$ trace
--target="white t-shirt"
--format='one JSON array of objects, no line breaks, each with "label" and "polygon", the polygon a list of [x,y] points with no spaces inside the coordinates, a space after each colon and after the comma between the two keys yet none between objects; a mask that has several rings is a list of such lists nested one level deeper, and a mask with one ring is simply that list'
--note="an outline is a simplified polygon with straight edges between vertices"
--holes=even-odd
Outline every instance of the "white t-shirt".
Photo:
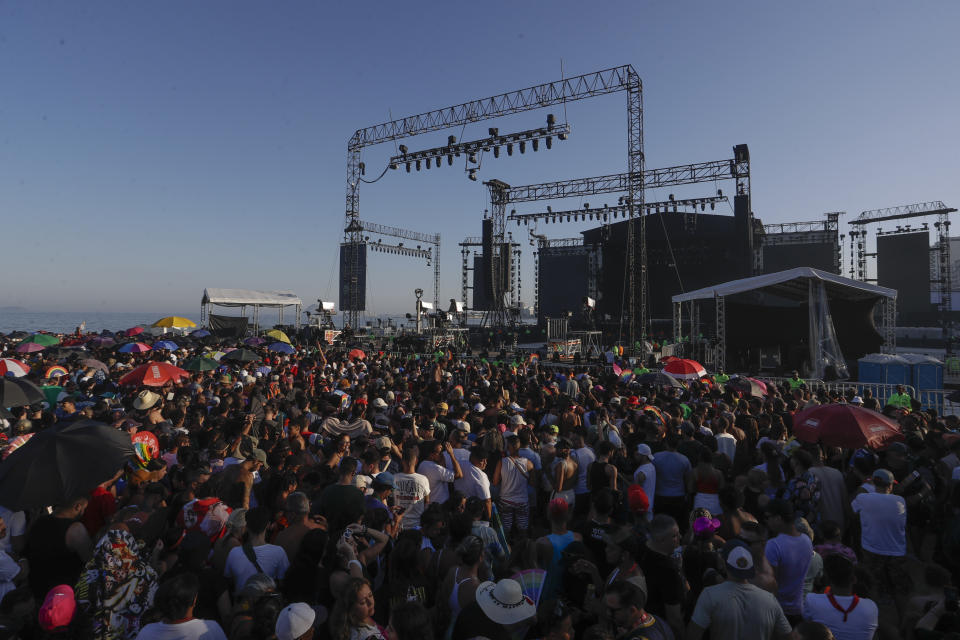
[{"label": "white t-shirt", "polygon": [[[809,593],[806,597],[803,615],[805,619],[821,623],[827,626],[838,640],[872,640],[878,625],[878,608],[875,602],[866,598],[861,598],[855,608],[847,614],[847,619],[844,623],[844,614],[831,604],[826,594]],[[853,603],[853,596],[837,596],[833,596],[839,606],[845,610]]]},{"label": "white t-shirt", "polygon": [[571,452],[571,458],[577,462],[578,466],[578,475],[575,490],[575,494],[579,494],[588,493],[587,480],[589,465],[597,459],[593,451],[588,447],[582,447]]},{"label": "white t-shirt", "polygon": [[220,625],[216,621],[208,620],[194,619],[185,622],[174,624],[168,624],[160,622],[148,624],[142,628],[136,637],[136,640],[228,640]]},{"label": "white t-shirt", "polygon": [[477,497],[483,500],[491,499],[490,484],[489,479],[484,471],[478,468],[469,462],[462,469],[464,474],[462,478],[456,480],[454,484],[456,490],[462,492],[467,498],[472,497]]},{"label": "white t-shirt", "polygon": [[[289,567],[289,562],[286,552],[282,547],[270,544],[252,547],[257,560],[264,573],[278,581],[283,578]],[[229,551],[225,566],[224,575],[228,578],[234,578],[234,593],[239,592],[250,577],[256,574],[257,570],[247,557],[242,547],[238,546]]]},{"label": "white t-shirt", "polygon": [[533,469],[533,463],[525,458],[519,456],[515,458],[507,456],[502,459],[500,472],[501,476],[500,498],[513,503],[524,504],[528,502],[528,486],[530,474]]},{"label": "white t-shirt", "polygon": [[431,492],[431,485],[426,476],[418,473],[399,473],[394,475],[395,485],[394,494],[395,504],[405,509],[402,518],[403,529],[417,529],[420,525],[420,518],[426,506],[426,501]]},{"label": "white t-shirt", "polygon": [[[455,457],[463,472],[466,473],[466,469],[469,464],[470,453],[469,449],[459,448],[454,448],[453,451]],[[444,459],[446,468],[453,472],[453,466],[448,452],[444,451]]]},{"label": "white t-shirt", "polygon": [[[649,502],[649,507],[646,516],[648,521],[653,519],[656,484],[656,468],[652,461],[639,466],[634,472],[634,483],[642,485],[644,491],[647,495]],[[644,477],[642,483],[639,478],[641,472]]]},{"label": "white t-shirt", "polygon": [[717,447],[719,452],[726,455],[732,462],[734,460],[736,449],[736,439],[732,434],[726,433],[721,433],[716,435]]},{"label": "white t-shirt", "polygon": [[14,512],[0,505],[0,514],[7,528],[5,536],[0,539],[0,550],[10,553],[13,551],[11,538],[25,535],[26,525],[26,517],[24,511],[18,511]]},{"label": "white t-shirt", "polygon": [[861,542],[863,549],[879,555],[890,556],[906,556],[906,536],[905,532],[907,516],[904,497],[886,493],[864,493],[856,496],[852,502],[852,510],[860,515],[862,531]]},{"label": "white t-shirt", "polygon": [[418,465],[417,472],[427,478],[430,488],[430,499],[431,503],[444,504],[449,498],[449,489],[447,485],[455,480],[455,472],[430,460],[425,460]]}]

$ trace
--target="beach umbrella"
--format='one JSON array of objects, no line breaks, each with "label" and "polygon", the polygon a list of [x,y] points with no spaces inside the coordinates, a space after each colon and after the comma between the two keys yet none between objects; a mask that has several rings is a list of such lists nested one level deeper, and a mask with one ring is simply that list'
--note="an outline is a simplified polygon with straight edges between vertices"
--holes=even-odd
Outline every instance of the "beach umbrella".
[{"label": "beach umbrella", "polygon": [[221,361],[240,362],[253,362],[258,360],[261,358],[255,353],[246,349],[235,349],[222,356]]},{"label": "beach umbrella", "polygon": [[880,449],[894,442],[901,441],[905,439],[898,423],[875,411],[848,404],[835,403],[815,406],[800,412],[794,418],[793,432],[798,440],[849,449],[864,447]]},{"label": "beach umbrella", "polygon": [[167,340],[161,340],[153,343],[153,349],[161,349],[173,351],[178,350],[179,346],[175,343],[171,341]]},{"label": "beach umbrella", "polygon": [[2,358],[0,361],[0,376],[16,377],[18,378],[24,376],[30,371],[30,367],[19,360],[8,358]]},{"label": "beach umbrella", "polygon": [[211,334],[210,332],[204,329],[199,329],[190,333],[189,335],[195,338],[201,338],[210,336]]},{"label": "beach umbrella", "polygon": [[21,344],[28,343],[34,343],[42,346],[47,347],[59,344],[60,340],[55,336],[48,334],[37,333],[39,334],[34,334],[22,340]]},{"label": "beach umbrella", "polygon": [[112,337],[108,336],[96,336],[89,340],[89,344],[100,347],[109,347],[115,345],[116,341]]},{"label": "beach umbrella", "polygon": [[44,397],[42,401],[46,401],[51,407],[55,406],[61,393],[63,392],[63,387],[58,385],[42,385],[40,389]]},{"label": "beach umbrella", "polygon": [[46,348],[44,346],[34,342],[23,342],[14,349],[18,353],[32,353],[42,351]]},{"label": "beach umbrella", "polygon": [[0,379],[0,406],[7,408],[20,407],[42,402],[46,399],[42,390],[31,382],[21,378],[11,378],[5,377]]},{"label": "beach umbrella", "polygon": [[247,338],[242,342],[250,346],[260,346],[268,341],[262,337],[255,336]]},{"label": "beach umbrella", "polygon": [[198,325],[192,321],[186,318],[174,316],[170,316],[161,319],[152,324],[153,327],[173,328],[194,328]]},{"label": "beach umbrella", "polygon": [[262,374],[261,375],[265,376],[269,374],[272,370],[273,369],[269,366],[260,366],[256,368],[257,373],[258,372]]},{"label": "beach umbrella", "polygon": [[366,358],[366,355],[361,349],[355,348],[348,353],[348,357],[352,360],[361,360]]},{"label": "beach umbrella", "polygon": [[86,368],[91,368],[104,371],[105,372],[109,372],[109,368],[106,364],[99,360],[91,358],[89,358],[81,361],[82,366]]},{"label": "beach umbrella", "polygon": [[69,338],[71,339],[66,339],[61,342],[62,347],[80,347],[84,345],[84,340],[80,338]]},{"label": "beach umbrella", "polygon": [[69,372],[66,368],[60,365],[55,365],[50,367],[45,371],[44,376],[45,378],[50,379],[63,376],[68,376]]},{"label": "beach umbrella", "polygon": [[175,382],[190,376],[188,372],[171,364],[163,362],[150,362],[135,368],[127,374],[120,378],[119,382],[120,386],[162,386],[168,382]]},{"label": "beach umbrella", "polygon": [[125,432],[92,420],[82,420],[52,426],[37,433],[0,464],[0,492],[4,506],[12,510],[31,509],[68,503],[72,499],[86,495],[99,484],[111,478],[127,461],[134,452],[130,436]]},{"label": "beach umbrella", "polygon": [[216,369],[219,365],[217,361],[208,357],[201,357],[197,356],[186,360],[183,365],[183,369],[190,371],[208,371]]},{"label": "beach umbrella", "polygon": [[2,458],[4,460],[11,454],[32,438],[34,432],[27,433],[17,436],[10,440],[9,444],[4,448]]},{"label": "beach umbrella", "polygon": [[264,333],[265,336],[273,339],[279,341],[283,342],[290,343],[290,339],[288,337],[283,331],[277,329],[273,329]]},{"label": "beach umbrella", "polygon": [[293,354],[297,352],[290,344],[283,342],[276,342],[271,344],[267,347],[269,351],[287,354]]},{"label": "beach umbrella", "polygon": [[674,359],[667,363],[664,368],[664,372],[668,373],[679,379],[697,379],[706,375],[706,371],[702,365],[694,360],[686,359]]},{"label": "beach umbrella", "polygon": [[763,397],[768,393],[767,386],[764,382],[752,378],[740,376],[732,378],[725,384],[725,388],[730,388],[755,397]]},{"label": "beach umbrella", "polygon": [[636,379],[640,384],[655,387],[662,387],[683,388],[684,384],[675,377],[667,373],[654,371],[643,374]]},{"label": "beach umbrella", "polygon": [[129,343],[123,345],[118,348],[118,352],[125,353],[141,353],[146,352],[151,350],[151,347],[149,345],[139,342],[135,342]]}]

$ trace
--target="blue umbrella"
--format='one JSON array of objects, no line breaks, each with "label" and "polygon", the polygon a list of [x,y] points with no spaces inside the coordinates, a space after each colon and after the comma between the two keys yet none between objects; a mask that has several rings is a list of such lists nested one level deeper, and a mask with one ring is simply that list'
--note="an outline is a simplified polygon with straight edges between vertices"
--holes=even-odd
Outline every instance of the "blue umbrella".
[{"label": "blue umbrella", "polygon": [[167,340],[162,340],[154,343],[153,346],[154,349],[162,349],[174,351],[179,349],[179,346],[175,343],[171,341]]},{"label": "blue umbrella", "polygon": [[211,334],[210,332],[204,329],[199,329],[190,333],[191,337],[200,338],[210,336]]},{"label": "blue umbrella", "polygon": [[276,342],[268,345],[268,350],[288,354],[293,354],[297,351],[291,345],[283,342]]},{"label": "blue umbrella", "polygon": [[257,373],[258,372],[265,376],[265,375],[269,374],[272,370],[272,368],[268,366],[261,366],[256,369]]},{"label": "blue umbrella", "polygon": [[254,337],[245,338],[244,343],[250,346],[260,346],[266,342],[264,338],[254,336]]}]

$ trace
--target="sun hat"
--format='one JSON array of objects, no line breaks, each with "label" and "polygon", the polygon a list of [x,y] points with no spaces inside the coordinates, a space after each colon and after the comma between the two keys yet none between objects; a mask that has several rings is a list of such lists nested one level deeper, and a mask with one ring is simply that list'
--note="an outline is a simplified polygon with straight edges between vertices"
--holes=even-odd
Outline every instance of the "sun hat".
[{"label": "sun hat", "polygon": [[517,623],[536,616],[536,606],[530,598],[524,595],[521,585],[514,580],[507,578],[495,583],[490,581],[482,583],[476,590],[476,600],[487,617],[496,624],[505,625]]},{"label": "sun hat", "polygon": [[863,404],[863,400],[861,396],[854,396],[850,401],[851,404],[857,405],[861,405]]},{"label": "sun hat", "polygon": [[160,400],[160,395],[145,389],[138,393],[133,403],[134,408],[138,410],[146,410],[152,407]]},{"label": "sun hat", "polygon": [[747,544],[740,540],[733,540],[726,543],[723,549],[723,555],[725,562],[728,575],[738,579],[750,579],[754,577],[756,572],[752,554]]},{"label": "sun hat", "polygon": [[303,635],[312,628],[316,617],[316,612],[308,604],[301,602],[289,604],[279,613],[275,627],[275,633],[278,640],[295,640]]},{"label": "sun hat", "polygon": [[72,620],[76,609],[76,601],[74,591],[69,585],[64,584],[53,587],[47,594],[39,611],[39,624],[44,631],[49,631],[68,626]]}]

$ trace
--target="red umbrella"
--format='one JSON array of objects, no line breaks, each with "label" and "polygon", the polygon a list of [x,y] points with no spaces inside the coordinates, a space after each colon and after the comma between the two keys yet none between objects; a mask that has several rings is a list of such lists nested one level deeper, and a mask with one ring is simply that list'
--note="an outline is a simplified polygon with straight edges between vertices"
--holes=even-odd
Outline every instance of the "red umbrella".
[{"label": "red umbrella", "polygon": [[22,361],[10,358],[2,358],[0,361],[0,375],[5,375],[10,374],[14,377],[21,377],[25,375],[30,371],[30,367],[24,363]]},{"label": "red umbrella", "polygon": [[349,352],[348,357],[352,360],[361,360],[366,358],[365,353],[361,350],[355,348]]},{"label": "red umbrella", "polygon": [[161,362],[150,362],[134,369],[119,380],[121,386],[162,386],[169,381],[176,381],[190,376],[189,372],[167,363]]},{"label": "red umbrella", "polygon": [[899,425],[882,414],[853,405],[836,403],[816,406],[805,410],[794,416],[794,434],[798,440],[852,449],[866,446],[873,449],[880,449],[893,442],[905,440]]},{"label": "red umbrella", "polygon": [[686,359],[674,359],[667,363],[663,370],[677,378],[686,379],[698,379],[706,375],[706,371],[702,365],[694,360]]},{"label": "red umbrella", "polygon": [[126,330],[125,335],[129,337],[138,335],[143,333],[144,329],[138,326]]}]

